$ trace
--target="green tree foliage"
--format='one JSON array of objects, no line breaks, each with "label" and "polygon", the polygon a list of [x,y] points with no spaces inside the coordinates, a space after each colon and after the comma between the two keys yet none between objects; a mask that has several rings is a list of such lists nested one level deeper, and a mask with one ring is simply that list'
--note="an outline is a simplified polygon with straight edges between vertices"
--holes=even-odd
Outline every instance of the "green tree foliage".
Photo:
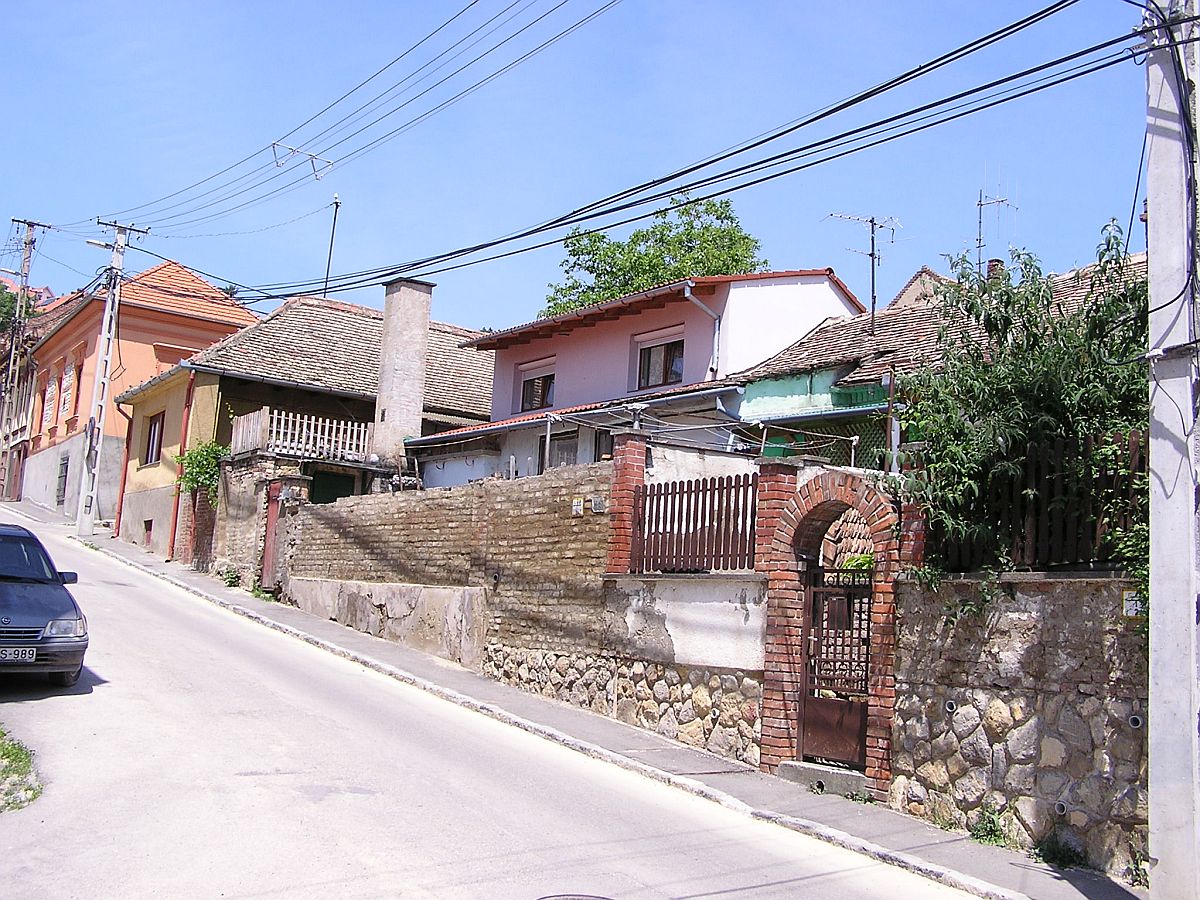
[{"label": "green tree foliage", "polygon": [[178,481],[185,490],[192,491],[205,490],[211,503],[216,504],[220,475],[220,462],[229,456],[230,447],[210,440],[195,446],[182,453],[176,460],[181,469]]},{"label": "green tree foliage", "polygon": [[707,275],[742,274],[764,270],[769,263],[759,258],[760,242],[743,229],[729,200],[710,200],[686,205],[686,193],[673,197],[669,206],[656,212],[649,227],[634,231],[626,241],[617,241],[598,233],[587,234],[576,228],[563,240],[567,258],[561,264],[565,277],[561,284],[551,284],[543,316],[555,315],[676,280]]},{"label": "green tree foliage", "polygon": [[[941,366],[906,379],[902,387],[909,401],[900,416],[908,439],[925,441],[924,470],[901,487],[920,498],[936,531],[958,539],[979,540],[995,549],[999,564],[1010,536],[995,533],[996,527],[982,512],[994,484],[1009,484],[1020,478],[1028,444],[1063,439],[1067,447],[1081,445],[1085,438],[1148,428],[1148,396],[1145,367],[1135,361],[1146,349],[1147,282],[1132,271],[1119,228],[1114,222],[1104,229],[1096,265],[1083,272],[1083,302],[1065,303],[1051,294],[1051,281],[1030,253],[1014,249],[1011,266],[991,276],[976,269],[965,255],[952,260],[953,279],[935,292],[943,325],[938,338]],[[1110,536],[1119,560],[1131,571],[1138,566],[1140,528]],[[1141,490],[1131,499],[1134,523],[1146,521],[1145,497]]]},{"label": "green tree foliage", "polygon": [[0,286],[0,331],[7,332],[11,326],[16,310],[18,298],[15,294]]}]

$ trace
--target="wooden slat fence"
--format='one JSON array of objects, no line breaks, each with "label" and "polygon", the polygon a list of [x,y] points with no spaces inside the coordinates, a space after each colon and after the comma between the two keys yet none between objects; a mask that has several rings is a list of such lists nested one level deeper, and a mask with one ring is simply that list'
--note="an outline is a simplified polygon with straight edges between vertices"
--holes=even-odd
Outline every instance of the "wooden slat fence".
[{"label": "wooden slat fence", "polygon": [[233,423],[231,445],[231,453],[235,455],[261,448],[266,423],[269,411],[266,407],[234,418]]},{"label": "wooden slat fence", "polygon": [[[934,546],[948,571],[974,571],[1004,556],[1016,567],[1039,569],[1108,562],[1113,556],[1107,537],[1114,527],[1128,527],[1131,503],[1139,476],[1146,472],[1146,449],[1144,435],[1137,431],[1086,439],[1081,446],[1070,446],[1060,439],[1050,442],[1029,444],[1023,457],[1015,460],[1013,471],[997,469],[987,478],[971,516],[987,527],[988,532],[1005,536],[1005,546],[992,546],[981,536],[950,538],[934,529]],[[1107,512],[1115,505],[1126,509],[1119,519],[1111,522]]]},{"label": "wooden slat fence", "polygon": [[740,475],[639,485],[635,493],[634,529],[630,572],[635,573],[661,572],[672,573],[749,570],[754,568],[754,550],[757,474]]}]

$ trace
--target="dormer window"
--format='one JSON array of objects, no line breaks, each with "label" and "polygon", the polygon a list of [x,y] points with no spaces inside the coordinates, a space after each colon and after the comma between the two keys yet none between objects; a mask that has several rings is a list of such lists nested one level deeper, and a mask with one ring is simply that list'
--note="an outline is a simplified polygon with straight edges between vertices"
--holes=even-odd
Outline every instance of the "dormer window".
[{"label": "dormer window", "polygon": [[555,356],[517,365],[518,381],[520,385],[519,410],[523,412],[551,407],[554,403],[555,365]]},{"label": "dormer window", "polygon": [[638,389],[682,383],[684,363],[684,342],[681,338],[667,342],[650,345],[642,345],[639,350],[638,381]]}]

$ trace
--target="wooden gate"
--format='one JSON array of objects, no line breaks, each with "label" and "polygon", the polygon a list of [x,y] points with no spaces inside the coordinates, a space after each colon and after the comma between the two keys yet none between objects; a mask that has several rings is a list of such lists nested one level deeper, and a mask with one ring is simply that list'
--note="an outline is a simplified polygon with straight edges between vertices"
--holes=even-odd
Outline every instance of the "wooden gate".
[{"label": "wooden gate", "polygon": [[817,569],[809,573],[807,614],[805,624],[804,682],[802,687],[797,758],[865,768],[868,688],[873,573],[869,570]]}]

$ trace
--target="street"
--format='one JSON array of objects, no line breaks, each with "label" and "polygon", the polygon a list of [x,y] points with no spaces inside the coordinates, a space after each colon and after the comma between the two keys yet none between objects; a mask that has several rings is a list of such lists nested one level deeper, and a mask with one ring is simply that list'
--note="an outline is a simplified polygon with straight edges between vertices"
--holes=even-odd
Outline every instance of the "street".
[{"label": "street", "polygon": [[0,886],[7,897],[537,897],[568,893],[618,897],[710,897],[932,898],[964,895],[884,864],[730,811],[468,711],[229,613],[78,544],[62,526],[34,526],[60,569],[80,572],[75,595],[89,618],[91,645],[82,678],[72,689],[55,689],[37,677],[0,679],[0,722],[33,750],[45,793],[24,810],[0,814]]}]

